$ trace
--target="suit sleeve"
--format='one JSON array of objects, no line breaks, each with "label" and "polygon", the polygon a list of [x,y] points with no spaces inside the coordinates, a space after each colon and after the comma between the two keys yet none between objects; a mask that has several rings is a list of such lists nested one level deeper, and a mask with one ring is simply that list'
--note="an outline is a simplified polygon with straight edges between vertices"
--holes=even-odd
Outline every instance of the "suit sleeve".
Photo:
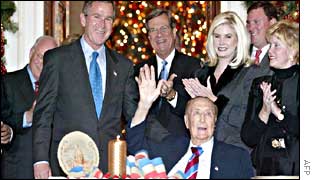
[{"label": "suit sleeve", "polygon": [[137,107],[137,105],[139,98],[139,94],[137,85],[135,80],[134,69],[131,63],[128,70],[128,73],[125,86],[124,94],[123,107],[124,115],[127,120],[132,118],[133,117]]},{"label": "suit sleeve", "polygon": [[258,144],[267,127],[267,125],[261,121],[259,117],[259,113],[262,107],[262,92],[259,87],[260,81],[255,81],[253,82],[249,95],[247,109],[245,116],[245,120],[242,126],[241,131],[241,137],[245,144],[252,148]]},{"label": "suit sleeve", "polygon": [[39,94],[33,116],[33,162],[44,161],[49,161],[49,154],[51,137],[52,129],[52,124],[54,113],[56,109],[56,102],[58,91],[58,83],[59,79],[58,66],[58,59],[51,51],[47,51],[44,56],[44,63],[43,70],[40,77],[40,83]]},{"label": "suit sleeve", "polygon": [[14,94],[12,94],[14,91],[10,86],[8,82],[10,80],[4,77],[6,76],[2,76],[1,81],[1,121],[10,126],[14,131],[16,133],[17,131],[20,132],[23,130],[22,125],[22,121],[24,112],[14,112],[14,110],[12,108],[12,103],[18,103],[16,102],[12,102],[15,100],[11,98],[15,97],[14,96]]},{"label": "suit sleeve", "polygon": [[248,179],[254,176],[254,173],[252,164],[250,156],[248,152],[248,151],[242,149],[242,150],[240,154],[240,163],[241,173],[240,173],[243,177],[244,179]]}]

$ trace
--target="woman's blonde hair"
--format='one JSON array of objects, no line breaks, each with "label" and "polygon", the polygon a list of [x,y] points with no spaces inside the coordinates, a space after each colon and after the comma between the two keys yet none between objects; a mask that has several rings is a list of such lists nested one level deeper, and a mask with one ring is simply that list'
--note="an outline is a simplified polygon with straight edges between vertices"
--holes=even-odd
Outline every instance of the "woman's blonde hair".
[{"label": "woman's blonde hair", "polygon": [[208,34],[207,41],[206,49],[208,54],[209,59],[209,63],[208,61],[209,66],[216,66],[218,62],[218,57],[214,47],[214,32],[217,27],[223,24],[227,24],[231,26],[234,30],[236,32],[237,40],[237,46],[235,56],[233,60],[231,60],[230,64],[231,68],[236,68],[244,64],[248,67],[250,65],[249,52],[250,41],[248,32],[244,24],[240,18],[236,13],[231,11],[227,11],[219,14],[216,16],[211,24]]},{"label": "woman's blonde hair", "polygon": [[271,37],[274,36],[278,39],[283,42],[290,48],[296,52],[295,56],[293,58],[298,65],[299,63],[299,24],[297,23],[291,22],[287,20],[282,20],[274,24],[268,29],[266,33],[266,37],[267,41],[270,41]]}]

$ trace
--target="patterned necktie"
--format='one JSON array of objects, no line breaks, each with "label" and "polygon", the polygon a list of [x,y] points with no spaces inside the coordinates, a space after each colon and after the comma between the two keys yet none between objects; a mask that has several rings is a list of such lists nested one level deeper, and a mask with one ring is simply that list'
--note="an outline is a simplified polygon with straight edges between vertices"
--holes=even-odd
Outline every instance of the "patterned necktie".
[{"label": "patterned necktie", "polygon": [[39,91],[39,81],[36,81],[35,84],[35,88],[34,93],[37,98]]},{"label": "patterned necktie", "polygon": [[168,76],[168,72],[166,68],[166,65],[169,63],[167,61],[163,60],[162,63],[163,67],[162,65],[162,69],[159,76],[159,79],[162,79],[167,80]]},{"label": "patterned necktie", "polygon": [[[169,63],[165,60],[163,60],[162,63],[163,67],[162,65],[162,69],[159,76],[160,81],[162,79],[167,80],[168,76],[168,72],[166,68],[166,65]],[[163,98],[160,98],[159,105],[158,104],[158,109],[160,109],[162,105],[163,101]]]},{"label": "patterned necktie", "polygon": [[95,106],[98,119],[100,118],[100,115],[102,107],[103,100],[102,83],[102,78],[100,68],[96,60],[99,54],[98,52],[93,52],[92,55],[92,60],[90,64],[90,68],[89,75],[90,83],[92,90],[94,101]]},{"label": "patterned necktie", "polygon": [[203,152],[202,148],[200,147],[191,147],[192,152],[193,154],[189,160],[185,169],[185,174],[187,179],[196,179],[198,170],[199,157]]},{"label": "patterned necktie", "polygon": [[260,50],[259,48],[257,51],[256,49],[255,60],[255,64],[258,65],[259,65],[259,57],[262,52],[261,48]]}]

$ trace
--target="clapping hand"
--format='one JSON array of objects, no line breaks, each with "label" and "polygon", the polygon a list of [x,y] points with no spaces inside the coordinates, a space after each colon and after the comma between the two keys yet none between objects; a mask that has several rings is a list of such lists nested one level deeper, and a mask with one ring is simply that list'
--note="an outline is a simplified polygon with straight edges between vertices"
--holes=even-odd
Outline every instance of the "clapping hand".
[{"label": "clapping hand", "polygon": [[198,96],[207,97],[214,102],[217,100],[217,97],[213,94],[210,82],[210,75],[207,79],[207,87],[203,86],[199,81],[198,78],[183,79],[182,81],[185,87],[185,89],[189,95],[193,98]]},{"label": "clapping hand", "polygon": [[276,97],[275,92],[276,94],[276,90],[271,91],[271,84],[266,82],[262,82],[260,85],[260,87],[263,92],[263,105],[262,109],[264,113],[267,113],[261,117],[264,117],[262,118],[265,123],[267,123],[268,119],[269,118],[265,118],[271,113],[275,115],[278,119],[278,120],[282,120],[284,119],[284,115],[282,114],[281,109],[280,109],[275,101]]}]

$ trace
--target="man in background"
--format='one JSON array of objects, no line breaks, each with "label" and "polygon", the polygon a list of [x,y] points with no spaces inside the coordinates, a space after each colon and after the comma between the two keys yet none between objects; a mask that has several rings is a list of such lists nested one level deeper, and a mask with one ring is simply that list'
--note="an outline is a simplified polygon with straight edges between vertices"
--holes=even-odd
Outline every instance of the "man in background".
[{"label": "man in background", "polygon": [[43,67],[43,57],[46,51],[57,47],[56,40],[49,36],[40,36],[30,50],[30,63],[20,70],[6,74],[2,79],[1,92],[1,116],[4,122],[1,121],[1,144],[5,144],[1,160],[1,174],[2,178],[17,179],[23,178],[30,179],[34,178],[33,174],[32,151],[32,131],[33,113],[36,102],[36,98],[39,86],[39,80]]},{"label": "man in background", "polygon": [[[181,80],[184,78],[188,78],[193,77],[194,71],[200,67],[200,60],[186,55],[175,49],[176,33],[175,21],[173,19],[169,11],[162,9],[154,9],[146,18],[146,28],[148,32],[148,37],[151,45],[157,54],[148,60],[135,66],[135,76],[139,76],[139,70],[144,64],[153,65],[156,70],[157,70],[155,76],[156,80],[161,79],[165,80],[162,87],[160,97],[155,101],[149,112],[157,115],[157,121],[152,123],[146,130],[148,136],[158,141],[162,138],[165,131],[161,129],[167,128],[165,129],[173,134],[188,136],[188,132],[185,127],[184,120],[183,120],[186,102],[190,99],[190,97],[185,90]],[[163,128],[158,128],[162,126]]]}]

